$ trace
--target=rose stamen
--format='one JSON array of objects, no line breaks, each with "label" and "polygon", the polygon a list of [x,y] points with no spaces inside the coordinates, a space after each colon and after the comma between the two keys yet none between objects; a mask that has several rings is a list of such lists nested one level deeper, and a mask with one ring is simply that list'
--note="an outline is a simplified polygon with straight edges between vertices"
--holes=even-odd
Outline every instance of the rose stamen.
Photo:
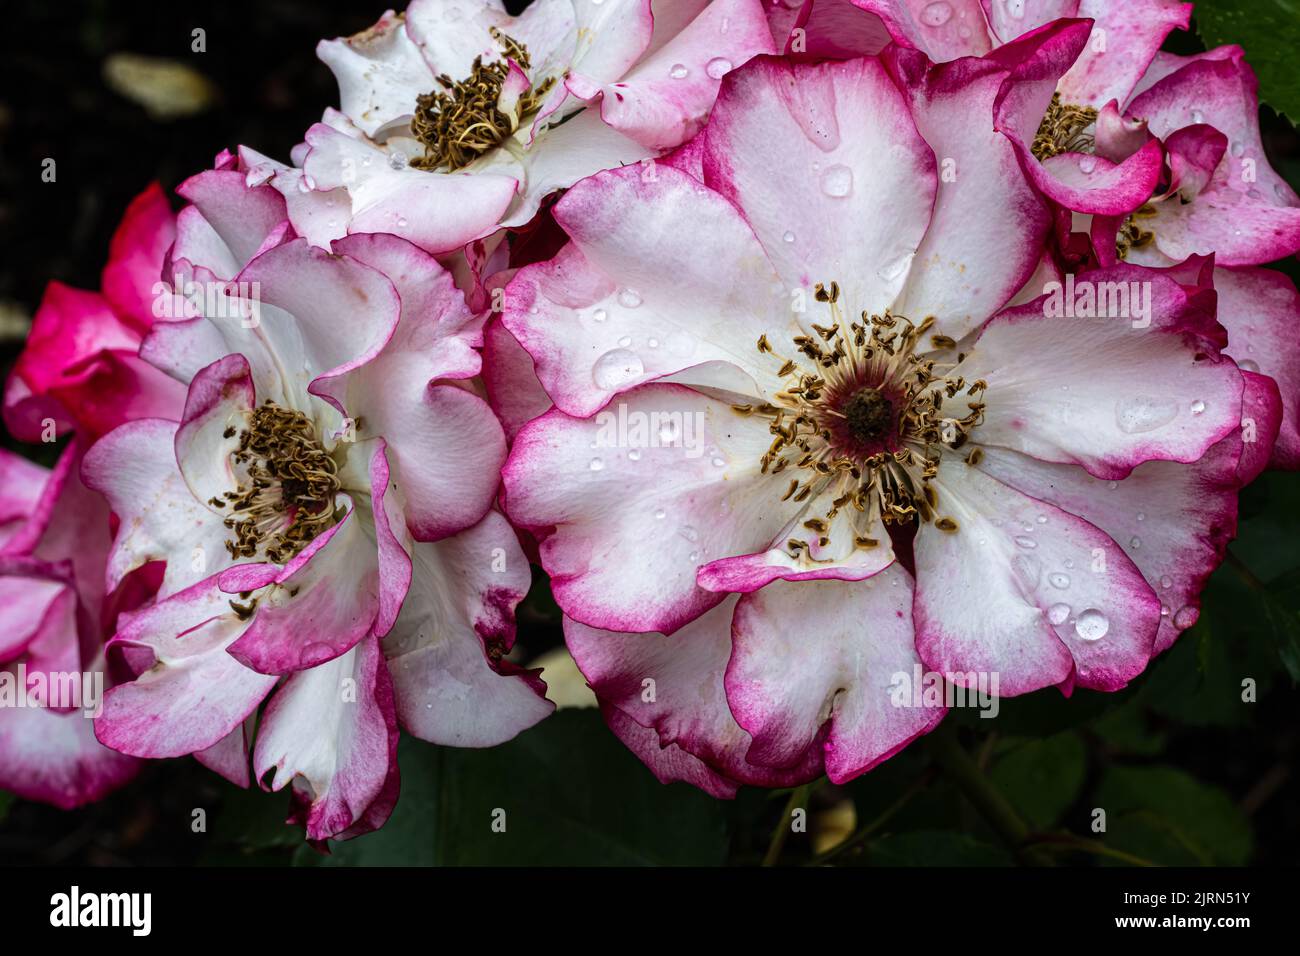
[{"label": "rose stamen", "polygon": [[525,46],[494,27],[489,31],[504,53],[501,59],[484,65],[481,55],[475,59],[468,78],[454,82],[446,73],[436,78],[442,89],[419,95],[411,124],[412,133],[425,147],[424,155],[411,160],[411,165],[419,169],[457,171],[504,142],[517,131],[527,117],[537,112],[544,97],[554,85],[554,78],[550,77],[521,94],[512,113],[508,114],[499,109],[500,94],[510,71],[509,61],[513,61],[526,72],[530,67],[530,58]]},{"label": "rose stamen", "polygon": [[335,461],[321,444],[311,421],[301,412],[286,409],[269,401],[248,413],[248,427],[240,432],[239,445],[230,455],[231,461],[244,476],[235,491],[224,493],[232,513],[223,523],[234,532],[234,538],[225,544],[233,558],[249,558],[263,550],[268,561],[284,565],[311,541],[342,518],[342,509],[335,508],[334,499],[341,486]]},{"label": "rose stamen", "polygon": [[[830,325],[811,324],[812,333],[793,336],[797,358],[786,358],[773,348],[766,334],[758,339],[757,350],[781,364],[777,373],[784,383],[770,403],[732,406],[737,414],[766,416],[773,441],[760,460],[760,472],[777,474],[789,468],[799,471],[786,488],[781,500],[801,502],[827,495],[832,499],[824,517],[807,519],[803,526],[817,533],[820,546],[830,543],[830,522],[850,507],[856,549],[877,547],[868,530],[878,520],[895,525],[933,521],[943,530],[956,530],[955,520],[937,517],[938,496],[930,482],[938,472],[941,447],[960,448],[983,419],[984,402],[967,401],[965,415],[945,413],[944,402],[962,393],[973,399],[985,390],[985,383],[935,371],[953,367],[917,355],[920,343],[933,324],[933,316],[917,324],[888,312],[847,322],[839,303],[839,285],[816,285],[815,298],[829,307]],[[808,550],[808,542],[793,538],[787,545],[793,557]],[[930,341],[937,348],[955,347],[953,339],[935,334]]]}]

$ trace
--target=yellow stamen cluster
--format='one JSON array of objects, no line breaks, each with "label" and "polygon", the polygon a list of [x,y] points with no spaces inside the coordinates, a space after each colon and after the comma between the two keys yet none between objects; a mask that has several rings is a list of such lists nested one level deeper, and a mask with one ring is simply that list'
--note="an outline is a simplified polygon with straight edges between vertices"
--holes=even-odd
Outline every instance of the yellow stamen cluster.
[{"label": "yellow stamen cluster", "polygon": [[537,83],[521,95],[513,113],[508,115],[499,109],[499,97],[509,73],[509,59],[527,71],[530,67],[530,58],[524,46],[494,27],[490,33],[503,50],[503,58],[484,65],[481,55],[475,59],[468,78],[454,82],[446,73],[436,78],[442,89],[419,95],[411,125],[413,134],[425,147],[424,155],[411,160],[411,165],[421,169],[455,171],[463,168],[513,135],[525,118],[537,111],[543,98],[554,84],[554,77]]},{"label": "yellow stamen cluster", "polygon": [[[248,413],[248,427],[240,432],[238,447],[229,456],[236,469],[244,475],[236,489],[208,502],[222,509],[228,505],[233,513],[223,522],[235,535],[225,546],[233,558],[252,558],[262,549],[268,561],[284,565],[313,539],[342,518],[342,509],[335,508],[334,499],[341,486],[335,460],[322,448],[311,421],[301,412],[289,410],[269,401]],[[226,431],[226,438],[234,437],[233,427]]]},{"label": "yellow stamen cluster", "polygon": [[1151,203],[1147,203],[1128,215],[1118,231],[1116,238],[1116,250],[1119,259],[1126,259],[1130,249],[1145,247],[1154,239],[1154,232],[1142,228],[1138,223],[1138,219],[1149,219],[1156,215],[1157,211]]},{"label": "yellow stamen cluster", "polygon": [[[944,402],[963,393],[974,398],[984,391],[986,383],[936,374],[937,360],[916,354],[934,320],[931,316],[918,325],[901,316],[861,314],[859,320],[847,321],[839,305],[839,284],[816,286],[816,298],[828,306],[832,322],[825,326],[810,324],[814,334],[794,336],[793,344],[801,359],[779,355],[764,335],[757,342],[758,350],[781,362],[778,374],[786,383],[769,404],[732,406],[739,414],[768,416],[773,441],[761,459],[761,472],[775,474],[797,468],[781,500],[826,500],[831,502],[824,516],[804,522],[823,546],[829,542],[830,523],[847,507],[864,516],[854,527],[870,527],[878,516],[886,525],[933,521],[943,530],[957,530],[952,518],[936,518],[939,497],[930,482],[938,472],[940,447],[960,448],[983,418],[984,402],[970,400],[960,417],[944,413]],[[929,345],[938,350],[956,345],[949,337],[933,335]],[[861,534],[855,534],[855,547],[870,548],[879,543]],[[792,538],[788,546],[795,553],[807,544]],[[976,451],[966,458],[974,464]]]},{"label": "yellow stamen cluster", "polygon": [[1098,114],[1095,108],[1064,104],[1059,93],[1053,93],[1052,99],[1037,132],[1031,147],[1032,154],[1041,161],[1065,152],[1091,152],[1094,142],[1093,134],[1086,132],[1096,121]]}]

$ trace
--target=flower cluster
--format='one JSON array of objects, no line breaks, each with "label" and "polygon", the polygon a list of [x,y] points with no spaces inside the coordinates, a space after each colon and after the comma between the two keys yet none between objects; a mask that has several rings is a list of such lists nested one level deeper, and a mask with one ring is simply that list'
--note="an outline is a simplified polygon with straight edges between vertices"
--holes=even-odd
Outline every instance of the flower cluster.
[{"label": "flower cluster", "polygon": [[[291,816],[319,846],[383,826],[399,795],[398,732],[447,746],[491,747],[550,714],[545,683],[511,651],[533,554],[563,612],[565,639],[611,730],[663,780],[686,780],[713,794],[858,776],[937,726],[947,710],[900,693],[900,675],[937,674],[952,689],[1118,691],[1198,619],[1200,591],[1235,531],[1238,491],[1267,467],[1300,467],[1300,351],[1289,331],[1300,311],[1292,282],[1262,265],[1300,251],[1300,199],[1269,166],[1259,135],[1254,75],[1235,46],[1184,58],[1159,51],[1169,31],[1187,27],[1191,5],[1162,0],[915,4],[894,0],[536,0],[514,17],[495,0],[416,0],[361,34],[318,45],[340,95],[284,163],[243,145],[177,186],[180,211],[153,185],[127,211],[98,294],[52,284],[4,393],[5,424],[21,441],[68,440],[53,472],[8,453],[0,462],[0,664],[20,706],[0,706],[0,787],[67,807],[96,799],[130,779],[143,760],[191,755],[232,782],[291,792]],[[75,674],[91,700],[55,699],[59,673]]]}]

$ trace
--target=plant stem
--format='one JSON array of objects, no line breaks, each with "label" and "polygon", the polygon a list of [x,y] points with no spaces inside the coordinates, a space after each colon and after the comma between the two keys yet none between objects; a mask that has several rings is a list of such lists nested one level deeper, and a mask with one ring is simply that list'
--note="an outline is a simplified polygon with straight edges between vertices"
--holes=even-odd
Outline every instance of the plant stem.
[{"label": "plant stem", "polygon": [[879,814],[874,820],[857,830],[840,843],[815,857],[806,865],[819,866],[857,845],[879,830],[918,793],[932,783],[936,773],[932,768],[924,773],[908,787],[898,799]]},{"label": "plant stem", "polygon": [[762,861],[762,867],[774,867],[778,862],[791,829],[791,817],[795,809],[802,807],[806,810],[807,799],[812,789],[812,784],[803,784],[792,791],[789,799],[775,828],[767,851]]},{"label": "plant stem", "polygon": [[1052,866],[1052,861],[1036,850],[1025,846],[1030,834],[1029,829],[1002,794],[992,785],[957,741],[955,731],[950,724],[944,724],[927,736],[925,741],[936,764],[957,787],[999,837],[1023,864],[1039,866]]}]

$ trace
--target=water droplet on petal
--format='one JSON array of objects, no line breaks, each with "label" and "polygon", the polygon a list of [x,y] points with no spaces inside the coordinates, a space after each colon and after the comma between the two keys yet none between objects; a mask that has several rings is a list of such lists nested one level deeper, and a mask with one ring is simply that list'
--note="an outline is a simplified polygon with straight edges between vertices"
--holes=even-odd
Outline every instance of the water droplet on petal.
[{"label": "water droplet on petal", "polygon": [[693,526],[687,525],[679,528],[679,534],[688,541],[693,543],[698,541],[699,537],[698,531]]},{"label": "water droplet on petal", "polygon": [[1171,587],[1173,583],[1172,579],[1168,576],[1162,576],[1159,583],[1161,587],[1167,589]]},{"label": "water droplet on petal", "polygon": [[719,457],[713,457],[712,462],[713,466],[721,468],[726,466],[726,462],[723,458]]},{"label": "water droplet on petal", "polygon": [[1047,516],[1043,514],[1039,514],[1036,518],[1037,523],[1041,524],[1045,524],[1048,520]]},{"label": "water droplet on petal", "polygon": [[795,234],[791,231],[787,231],[783,235],[783,241],[787,243],[793,243],[795,240]]},{"label": "water droplet on petal", "polygon": [[626,349],[630,347],[632,343],[632,339],[628,336],[623,336],[618,341],[618,345],[623,348]]},{"label": "water droplet on petal", "polygon": [[605,309],[596,309],[592,314],[593,321],[599,323],[606,321],[608,314]]},{"label": "water droplet on petal", "polygon": [[842,198],[850,195],[853,189],[853,172],[849,167],[842,164],[836,164],[827,168],[821,175],[820,184],[824,194],[833,198]]},{"label": "water droplet on petal", "polygon": [[1140,433],[1154,430],[1172,422],[1178,416],[1178,405],[1174,400],[1150,396],[1140,396],[1133,398],[1122,399],[1116,403],[1115,412],[1117,424],[1121,431],[1130,434]]},{"label": "water droplet on petal", "polygon": [[618,300],[621,305],[627,308],[637,308],[642,304],[643,300],[642,296],[635,289],[629,288],[623,288],[618,295]]},{"label": "water droplet on petal", "polygon": [[1191,606],[1184,606],[1175,613],[1173,620],[1174,625],[1181,629],[1185,629],[1195,624],[1199,617],[1199,609]]},{"label": "water droplet on petal", "polygon": [[1191,117],[1193,124],[1200,124],[1204,123],[1204,114],[1199,110],[1194,109],[1191,113]]},{"label": "water droplet on petal", "polygon": [[1135,550],[1140,548],[1142,543],[1140,537],[1136,536],[1131,537],[1129,543],[1130,548]]},{"label": "water droplet on petal", "polygon": [[1190,407],[1192,414],[1199,415],[1205,411],[1206,405],[1204,401],[1198,399],[1198,400],[1193,401]]},{"label": "water droplet on petal", "polygon": [[1056,572],[1048,576],[1049,583],[1054,587],[1061,590],[1067,589],[1071,582],[1070,577],[1064,573]]},{"label": "water droplet on petal", "polygon": [[1024,549],[1033,549],[1037,547],[1037,542],[1026,536],[1018,536],[1014,538],[1015,543],[1020,547]]},{"label": "water droplet on petal", "polygon": [[599,458],[593,458],[590,462],[589,467],[591,471],[596,472],[603,470],[604,466],[603,460]]},{"label": "water droplet on petal", "polygon": [[721,78],[733,68],[731,61],[723,57],[715,57],[706,64],[705,72],[711,78],[716,80]]},{"label": "water droplet on petal", "polygon": [[1086,175],[1090,175],[1096,167],[1096,157],[1086,154],[1080,157],[1078,161],[1078,166],[1081,172]]},{"label": "water droplet on petal", "polygon": [[395,170],[402,170],[407,167],[409,162],[408,158],[404,153],[398,152],[393,152],[389,154],[388,161],[391,168]]},{"label": "water droplet on petal", "polygon": [[1244,143],[1240,141],[1232,142],[1231,149],[1232,156],[1239,157],[1244,154],[1246,148]]},{"label": "water droplet on petal", "polygon": [[1074,624],[1077,635],[1082,639],[1088,641],[1095,641],[1105,636],[1109,629],[1109,620],[1100,610],[1089,608],[1080,613]]},{"label": "water droplet on petal", "polygon": [[1067,604],[1059,603],[1049,607],[1047,614],[1049,622],[1055,626],[1058,626],[1065,623],[1069,616],[1070,612],[1070,608]]},{"label": "water droplet on petal", "polygon": [[931,27],[941,27],[950,20],[953,11],[951,5],[943,0],[938,0],[928,4],[921,12],[919,18],[924,25]]},{"label": "water droplet on petal", "polygon": [[1005,0],[1005,8],[1008,15],[1013,19],[1019,20],[1024,18],[1025,14],[1025,0]]},{"label": "water droplet on petal", "polygon": [[1260,370],[1259,364],[1252,360],[1244,360],[1238,363],[1240,368],[1246,371],[1258,373]]},{"label": "water droplet on petal", "polygon": [[634,449],[629,451],[627,456],[629,460],[634,461],[639,461],[642,456],[640,450]]},{"label": "water droplet on petal", "polygon": [[684,64],[676,63],[670,69],[670,76],[675,79],[681,79],[687,77],[689,73],[689,69]]},{"label": "water droplet on petal", "polygon": [[660,520],[664,519],[666,517],[666,513],[664,509],[660,508],[655,510],[654,515],[655,519]]},{"label": "water droplet on petal", "polygon": [[597,387],[604,389],[614,389],[634,380],[644,373],[644,366],[640,358],[633,352],[625,348],[619,348],[607,352],[596,361],[593,367],[593,380]]}]

